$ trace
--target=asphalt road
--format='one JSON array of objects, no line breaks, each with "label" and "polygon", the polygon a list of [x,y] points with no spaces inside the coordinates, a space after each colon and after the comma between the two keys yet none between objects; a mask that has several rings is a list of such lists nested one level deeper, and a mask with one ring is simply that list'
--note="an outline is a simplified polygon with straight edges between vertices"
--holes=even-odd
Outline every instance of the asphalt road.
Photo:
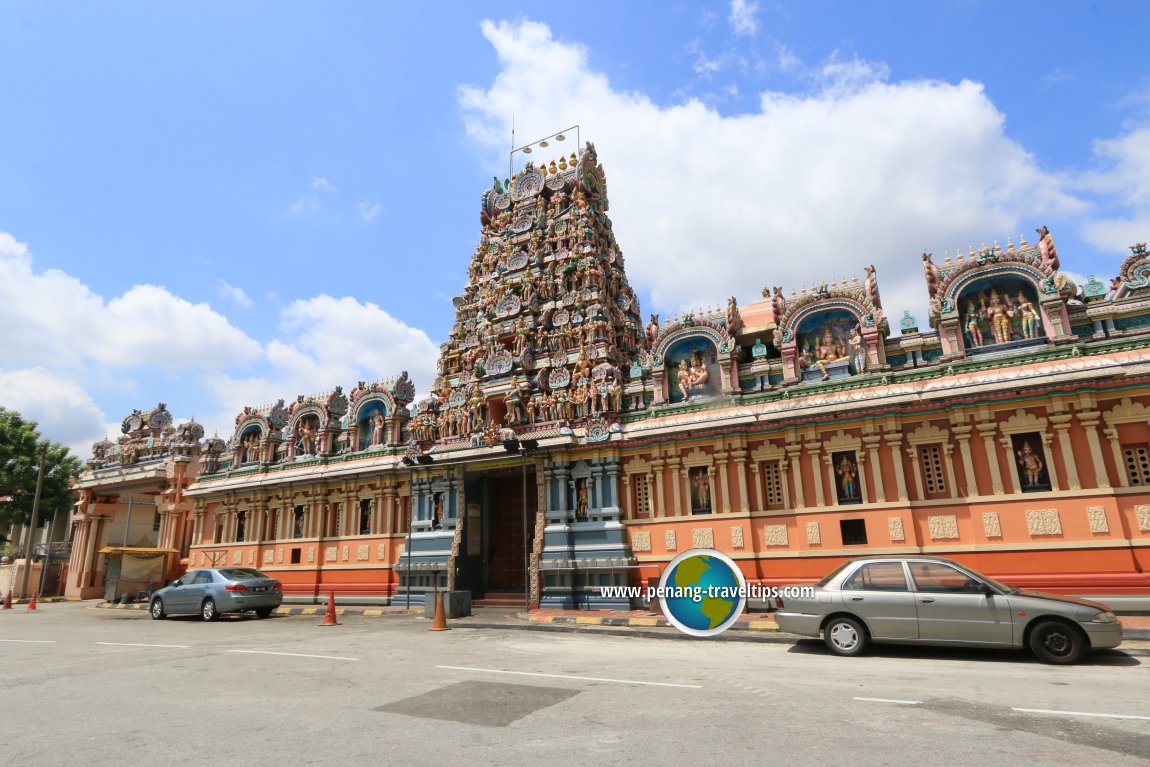
[{"label": "asphalt road", "polygon": [[817,641],[748,643],[471,628],[429,633],[429,621],[411,617],[344,618],[341,626],[321,628],[317,617],[227,618],[209,625],[188,617],[155,622],[142,612],[96,610],[81,604],[48,604],[32,614],[22,609],[0,612],[0,762],[12,765],[400,765],[604,765],[692,764],[860,765],[1130,765],[1150,763],[1150,654],[1143,643],[1131,643],[1131,652],[1109,651],[1075,667],[1042,666],[1024,654],[887,647],[855,660],[829,657]]}]

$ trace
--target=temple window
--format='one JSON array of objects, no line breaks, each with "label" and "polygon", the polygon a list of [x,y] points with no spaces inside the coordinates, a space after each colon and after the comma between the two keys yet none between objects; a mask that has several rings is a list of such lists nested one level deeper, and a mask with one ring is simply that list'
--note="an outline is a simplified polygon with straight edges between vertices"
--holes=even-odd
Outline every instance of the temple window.
[{"label": "temple window", "polygon": [[292,548],[290,551],[290,564],[301,564],[301,558],[302,548]]},{"label": "temple window", "polygon": [[783,508],[785,504],[783,493],[781,461],[777,460],[763,463],[761,472],[764,486],[764,497],[766,501],[766,508],[771,509]]},{"label": "temple window", "polygon": [[371,499],[361,499],[359,506],[359,535],[367,535],[371,534]]},{"label": "temple window", "polygon": [[637,518],[648,518],[650,515],[650,495],[648,481],[648,477],[644,475],[636,475],[631,478],[631,482],[633,486],[633,502],[634,516]]},{"label": "temple window", "polygon": [[1123,446],[1122,450],[1125,462],[1128,479],[1130,486],[1143,486],[1150,485],[1150,452],[1146,443],[1132,446]]},{"label": "temple window", "polygon": [[866,531],[865,520],[861,519],[845,519],[839,521],[840,527],[840,531],[843,545],[866,545],[868,541]]},{"label": "temple window", "polygon": [[244,542],[245,538],[246,516],[246,511],[239,511],[236,516],[236,523],[235,542]]},{"label": "temple window", "polygon": [[942,495],[946,493],[945,478],[942,461],[942,449],[936,445],[934,446],[920,447],[920,454],[926,495]]}]

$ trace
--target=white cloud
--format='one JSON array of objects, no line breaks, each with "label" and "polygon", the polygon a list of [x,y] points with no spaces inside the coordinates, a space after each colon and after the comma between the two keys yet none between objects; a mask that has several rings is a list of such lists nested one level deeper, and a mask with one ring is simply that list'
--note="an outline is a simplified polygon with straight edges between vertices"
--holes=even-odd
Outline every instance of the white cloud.
[{"label": "white cloud", "polygon": [[160,366],[175,369],[212,367],[241,363],[260,353],[258,344],[205,303],[194,304],[155,285],[135,285],[122,295],[107,301],[75,278],[59,270],[35,271],[29,250],[9,234],[0,232],[0,324],[5,334],[5,356],[0,362],[7,368],[41,365],[76,371],[90,363],[119,365],[125,367]]},{"label": "white cloud", "polygon": [[382,209],[381,203],[364,200],[358,204],[359,215],[364,222],[369,222],[376,218],[380,213]]},{"label": "white cloud", "polygon": [[1117,138],[1095,141],[1094,154],[1104,168],[1083,175],[1079,182],[1086,188],[1116,202],[1116,207],[1125,209],[1127,215],[1098,218],[1086,224],[1085,233],[1088,240],[1101,248],[1119,251],[1136,242],[1145,242],[1150,235],[1150,127],[1133,128]]},{"label": "white cloud", "polygon": [[225,280],[220,279],[218,286],[218,294],[222,297],[230,300],[244,307],[249,307],[253,305],[253,301],[246,293],[243,288],[232,285]]},{"label": "white cloud", "polygon": [[338,189],[325,178],[323,177],[313,177],[311,181],[311,188],[324,192],[334,194],[338,193]]},{"label": "white cloud", "polygon": [[642,93],[615,90],[603,74],[589,69],[583,46],[554,40],[547,25],[527,21],[482,24],[501,68],[490,86],[460,88],[459,99],[469,135],[490,149],[493,167],[508,132],[507,115],[515,114],[525,133],[546,133],[552,125],[581,123],[583,138],[594,141],[607,174],[615,232],[627,258],[630,280],[651,292],[654,312],[719,302],[734,291],[745,305],[766,285],[799,285],[862,272],[863,265],[876,263],[888,315],[897,317],[905,307],[920,314],[927,303],[917,256],[924,247],[936,251],[1031,230],[1051,213],[1079,210],[1082,203],[1060,191],[1060,181],[1040,169],[1032,156],[1003,133],[1004,117],[976,82],[888,81],[886,66],[833,54],[807,73],[813,89],[806,94],[762,93],[758,111],[727,118],[695,99],[669,106],[658,105]]},{"label": "white cloud", "polygon": [[731,0],[728,20],[734,33],[738,35],[752,35],[758,30],[758,21],[756,17],[759,9],[758,4],[747,0]]},{"label": "white cloud", "polygon": [[266,355],[272,369],[269,375],[243,378],[212,376],[204,379],[203,384],[213,392],[227,414],[212,421],[210,428],[230,429],[234,415],[246,405],[261,406],[282,398],[289,401],[298,394],[317,394],[341,385],[346,391],[360,380],[376,380],[393,376],[406,369],[417,388],[426,393],[434,380],[438,349],[424,331],[406,325],[375,304],[348,297],[340,298],[322,295],[310,299],[295,301],[281,312],[281,328],[285,336],[266,345]]},{"label": "white cloud", "polygon": [[0,405],[18,412],[26,419],[37,421],[40,433],[46,438],[67,445],[82,459],[91,454],[91,444],[107,432],[107,418],[83,387],[74,379],[57,375],[44,368],[38,367],[19,370],[0,371]]},{"label": "white cloud", "polygon": [[301,195],[288,207],[287,212],[289,216],[302,216],[312,214],[318,211],[319,207],[319,199],[317,195]]}]

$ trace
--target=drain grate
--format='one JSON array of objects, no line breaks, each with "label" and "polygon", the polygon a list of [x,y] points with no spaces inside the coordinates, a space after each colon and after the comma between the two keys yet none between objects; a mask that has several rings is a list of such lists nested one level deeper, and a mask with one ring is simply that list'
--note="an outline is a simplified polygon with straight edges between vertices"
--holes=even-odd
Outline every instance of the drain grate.
[{"label": "drain grate", "polygon": [[421,718],[458,722],[493,727],[504,727],[527,715],[564,701],[578,694],[578,690],[562,688],[477,681],[463,681],[416,696],[387,704],[373,709],[377,711]]}]

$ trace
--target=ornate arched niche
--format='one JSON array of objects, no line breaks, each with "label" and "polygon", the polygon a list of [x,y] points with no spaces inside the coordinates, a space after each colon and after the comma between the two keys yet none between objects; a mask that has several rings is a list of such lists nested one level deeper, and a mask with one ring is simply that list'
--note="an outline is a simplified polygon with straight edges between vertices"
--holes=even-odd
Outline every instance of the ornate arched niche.
[{"label": "ornate arched niche", "polygon": [[680,331],[667,338],[659,347],[660,364],[656,373],[656,380],[664,402],[672,404],[703,399],[720,394],[726,388],[730,370],[724,377],[724,367],[729,367],[730,359],[729,351],[721,355],[720,348],[726,348],[717,333],[704,329]]},{"label": "ornate arched niche", "polygon": [[264,419],[260,417],[250,417],[241,421],[236,430],[233,449],[234,453],[233,466],[237,468],[249,464],[265,463],[270,462],[270,457],[266,455],[267,449],[267,425]]},{"label": "ornate arched niche", "polygon": [[326,415],[323,409],[317,405],[309,405],[304,407],[295,409],[290,420],[287,435],[289,439],[288,458],[293,459],[297,457],[320,455],[323,451],[323,433],[326,423]]},{"label": "ornate arched niche", "polygon": [[350,422],[352,435],[352,449],[359,451],[382,447],[394,441],[391,437],[394,421],[395,404],[390,396],[382,391],[365,397],[358,401],[351,412]]}]

